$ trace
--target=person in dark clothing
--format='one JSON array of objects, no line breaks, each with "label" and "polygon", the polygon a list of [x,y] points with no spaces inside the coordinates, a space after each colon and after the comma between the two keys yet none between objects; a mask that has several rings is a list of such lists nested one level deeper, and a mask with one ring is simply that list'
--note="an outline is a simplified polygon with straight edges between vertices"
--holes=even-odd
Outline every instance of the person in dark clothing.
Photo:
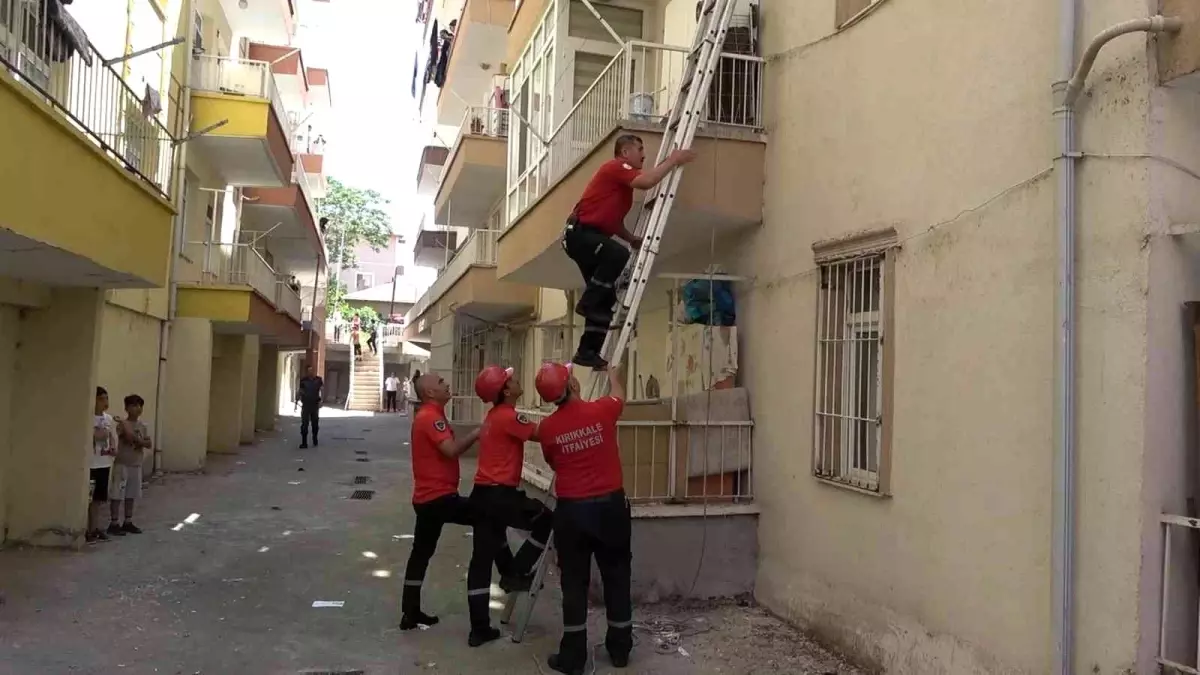
[{"label": "person in dark clothing", "polygon": [[634,249],[641,247],[642,240],[626,229],[624,221],[632,206],[634,189],[646,190],[658,185],[673,169],[691,162],[696,154],[690,150],[674,150],[664,162],[646,171],[642,170],[645,159],[643,142],[637,135],[625,134],[616,139],[613,159],[604,163],[591,178],[567,222],[562,244],[567,254],[577,265],[585,282],[585,290],[573,311],[586,320],[573,363],[591,368],[604,369],[608,365],[600,354],[607,333],[610,329],[617,297],[616,284],[629,259],[630,250],[614,240],[621,239]]},{"label": "person in dark clothing", "polygon": [[[479,455],[473,489],[469,498],[478,518],[474,526],[473,549],[467,576],[467,597],[471,627],[468,644],[474,647],[499,637],[500,632],[491,626],[489,608],[493,564],[501,570],[500,588],[506,592],[523,591],[530,589],[533,568],[545,549],[553,524],[553,513],[541,502],[526,495],[520,488],[525,442],[537,440],[537,424],[514,408],[523,391],[511,368],[488,366],[478,376],[475,383],[476,394],[486,403],[493,404],[480,428]],[[530,535],[508,564],[505,554],[509,553],[507,534],[508,527],[529,531]]]},{"label": "person in dark clothing", "polygon": [[587,402],[580,396],[579,382],[565,365],[549,362],[539,369],[534,384],[543,399],[558,408],[542,421],[537,432],[545,460],[555,472],[557,499],[553,526],[555,546],[561,570],[563,632],[558,652],[547,659],[550,669],[570,675],[582,675],[590,652],[587,638],[588,594],[593,556],[601,576],[608,625],[604,642],[614,667],[627,667],[632,646],[631,554],[631,510],[623,488],[623,476],[616,426],[624,405],[623,373],[609,371],[610,395]]},{"label": "person in dark clothing", "polygon": [[365,322],[364,329],[367,335],[367,345],[368,349],[372,355],[377,354],[376,337],[378,325],[373,319],[369,319]]},{"label": "person in dark clothing", "polygon": [[319,432],[319,414],[323,396],[323,379],[315,374],[310,365],[306,370],[305,376],[300,379],[295,397],[301,408],[301,424],[300,428],[301,440],[299,448],[303,449],[308,447],[308,432],[311,424],[313,446],[319,446],[318,436]]}]

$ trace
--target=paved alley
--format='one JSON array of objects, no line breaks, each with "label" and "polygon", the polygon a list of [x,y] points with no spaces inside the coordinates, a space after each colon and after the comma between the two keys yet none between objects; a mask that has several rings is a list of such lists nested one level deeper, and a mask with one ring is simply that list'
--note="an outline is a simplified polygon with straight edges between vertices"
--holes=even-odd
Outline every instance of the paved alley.
[{"label": "paved alley", "polygon": [[[426,581],[425,610],[443,617],[436,628],[402,633],[397,627],[399,595],[414,517],[409,503],[408,417],[351,415],[327,409],[319,449],[297,450],[296,419],[280,418],[280,430],[236,455],[211,455],[204,474],[167,476],[148,489],[137,520],[145,531],[77,551],[23,549],[0,552],[0,675],[84,674],[265,675],[307,673],[364,673],[522,674],[547,672],[543,658],[555,648],[559,624],[556,592],[545,594],[524,644],[514,644],[506,638],[478,649],[468,649],[464,581],[471,541],[467,529],[447,526]],[[638,607],[639,639],[628,674],[857,673],[760,610],[731,604],[701,607]],[[592,613],[594,642],[601,639],[602,610]],[[593,672],[612,672],[602,648]],[[371,500],[348,499],[359,489],[374,491]],[[318,600],[344,603],[341,607],[313,608]],[[463,481],[473,477],[474,461],[466,460]]]}]

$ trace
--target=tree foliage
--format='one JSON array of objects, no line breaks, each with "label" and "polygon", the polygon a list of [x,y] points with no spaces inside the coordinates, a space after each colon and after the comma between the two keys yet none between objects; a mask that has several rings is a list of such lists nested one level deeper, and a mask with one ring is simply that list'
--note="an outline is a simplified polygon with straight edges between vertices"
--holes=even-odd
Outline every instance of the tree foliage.
[{"label": "tree foliage", "polygon": [[390,202],[376,191],[349,186],[331,177],[328,181],[327,195],[320,203],[320,217],[328,218],[324,235],[331,268],[340,264],[342,268],[354,268],[357,263],[355,248],[364,242],[377,252],[386,247],[392,234],[390,218],[382,208]]}]

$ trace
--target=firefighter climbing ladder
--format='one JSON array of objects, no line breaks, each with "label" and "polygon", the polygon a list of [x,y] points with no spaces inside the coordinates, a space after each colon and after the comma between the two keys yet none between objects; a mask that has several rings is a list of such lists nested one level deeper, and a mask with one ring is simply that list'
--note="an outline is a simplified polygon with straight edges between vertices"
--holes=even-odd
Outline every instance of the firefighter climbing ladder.
[{"label": "firefighter climbing ladder", "polygon": [[[685,65],[675,105],[669,113],[655,165],[663,162],[672,151],[690,149],[704,112],[713,75],[719,62],[721,49],[737,0],[705,0],[695,37]],[[648,197],[641,211],[636,231],[643,239],[612,327],[620,326],[619,332],[609,331],[601,354],[613,368],[618,367],[633,332],[640,303],[651,273],[661,239],[682,178],[683,167],[676,167]],[[507,622],[515,612],[516,620],[512,633],[512,641],[521,642],[543,586],[553,548],[553,534],[550,535],[544,554],[538,562],[529,592],[510,594],[502,619]],[[603,385],[605,375],[595,371],[589,389],[593,398]]]}]

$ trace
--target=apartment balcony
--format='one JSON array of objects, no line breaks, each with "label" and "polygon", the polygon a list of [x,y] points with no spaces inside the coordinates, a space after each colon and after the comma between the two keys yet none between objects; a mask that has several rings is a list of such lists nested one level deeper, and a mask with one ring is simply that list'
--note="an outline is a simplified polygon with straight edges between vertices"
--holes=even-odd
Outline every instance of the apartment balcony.
[{"label": "apartment balcony", "polygon": [[452,230],[436,229],[429,229],[423,224],[418,232],[414,242],[414,265],[440,269],[446,266],[458,247],[458,233]]},{"label": "apartment balcony", "polygon": [[307,339],[302,330],[302,304],[299,292],[290,286],[287,276],[278,273],[251,244],[224,244],[209,242],[189,242],[184,245],[177,300],[177,314],[183,317],[208,319],[213,322],[214,332],[234,334],[257,334],[267,343],[286,347],[301,348],[307,345]]},{"label": "apartment balcony", "polygon": [[270,43],[287,44],[295,34],[299,25],[298,6],[300,0],[254,0],[247,2],[240,0],[219,0],[222,11],[234,31],[240,34],[247,34]]},{"label": "apartment balcony", "polygon": [[310,89],[308,70],[304,64],[303,57],[300,49],[257,42],[250,42],[247,56],[250,60],[268,63],[283,100],[289,104],[289,109],[302,110],[306,107]]},{"label": "apartment balcony", "polygon": [[447,158],[434,200],[435,224],[461,223],[469,227],[492,227],[497,230],[503,223],[488,223],[489,217],[498,201],[504,197],[509,119],[508,110],[484,107],[470,107],[465,111],[457,139]]},{"label": "apartment balcony", "polygon": [[425,147],[422,151],[418,169],[417,184],[417,195],[423,197],[432,197],[436,194],[444,168],[450,152],[446,147],[431,145]]},{"label": "apartment balcony", "polygon": [[[558,244],[565,220],[596,169],[611,157],[614,138],[628,132],[644,139],[648,166],[653,163],[662,141],[666,116],[674,106],[687,48],[633,41],[617,54],[527,164],[512,167],[505,201],[509,225],[499,241],[498,273],[503,280],[563,289],[575,288],[580,282],[577,269]],[[690,249],[758,225],[762,220],[765,145],[761,115],[763,60],[757,57],[724,54],[717,67],[701,127],[692,146],[698,157],[685,171],[659,250],[660,268]],[[638,191],[626,224],[632,231],[647,193]]]},{"label": "apartment balcony", "polygon": [[316,214],[316,199],[307,173],[302,170],[302,161],[298,157],[292,181],[288,186],[276,188],[247,188],[243,191],[242,212],[242,226],[244,230],[264,232],[276,260],[286,261],[288,269],[295,271],[304,278],[325,267],[326,257],[323,237],[318,228]]},{"label": "apartment balcony", "polygon": [[491,88],[493,76],[500,73],[505,53],[508,27],[514,12],[514,0],[465,0],[447,62],[445,85],[439,89],[437,104],[437,124],[454,125],[464,117],[468,103],[484,101]]},{"label": "apartment balcony", "polygon": [[191,132],[207,131],[189,142],[191,148],[214,169],[227,184],[238,186],[275,187],[288,185],[293,170],[294,158],[290,146],[286,111],[269,62],[203,55],[192,58]]},{"label": "apartment balcony", "polygon": [[327,195],[328,185],[323,163],[324,156],[322,152],[301,152],[297,157],[299,168],[304,174],[312,196],[316,200],[322,199]]},{"label": "apartment balcony", "polygon": [[[47,4],[0,0],[0,170],[4,183],[0,220],[0,275],[48,284],[117,288],[145,288],[166,286],[171,244],[173,211],[169,197],[174,151],[170,134],[162,123],[163,113],[144,115],[142,96],[130,89],[89,43],[74,36],[84,34],[65,11],[56,21],[45,15]],[[61,27],[70,22],[71,32]]]},{"label": "apartment balcony", "polygon": [[309,103],[320,108],[328,108],[332,106],[332,96],[329,78],[329,73],[327,69],[319,68],[307,68],[307,77],[310,89],[309,98]]},{"label": "apartment balcony", "polygon": [[405,323],[411,330],[405,334],[415,341],[434,322],[455,312],[462,312],[478,320],[489,321],[503,321],[534,310],[538,291],[537,287],[500,281],[496,277],[496,241],[499,231],[479,229],[473,230],[431,286],[417,301],[405,316]]}]

